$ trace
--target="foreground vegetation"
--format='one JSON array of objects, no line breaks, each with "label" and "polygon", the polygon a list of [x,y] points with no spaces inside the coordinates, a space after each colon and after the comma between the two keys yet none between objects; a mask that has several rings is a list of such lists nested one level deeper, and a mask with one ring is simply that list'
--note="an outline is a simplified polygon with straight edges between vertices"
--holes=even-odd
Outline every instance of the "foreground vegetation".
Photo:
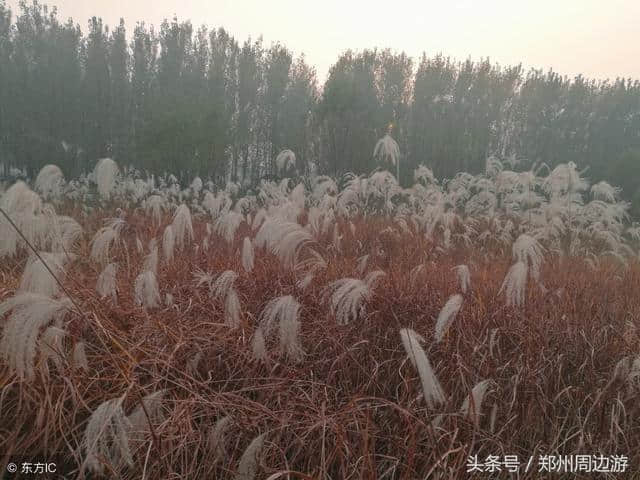
[{"label": "foreground vegetation", "polygon": [[[515,172],[493,158],[482,175],[458,174],[454,179],[440,183],[425,166],[415,171],[415,186],[403,190],[386,170],[336,181],[327,177],[262,183],[255,195],[240,195],[236,184],[216,192],[197,178],[185,189],[170,177],[146,178],[103,158],[91,175],[67,182],[58,167],[46,166],[30,186],[18,181],[2,194],[0,206],[12,221],[0,219],[0,314],[2,318],[0,420],[0,447],[6,463],[13,455],[56,457],[67,476],[142,478],[397,478],[467,478],[468,457],[561,455],[628,455],[628,478],[640,463],[640,429],[637,397],[640,374],[640,268],[636,257],[640,230],[627,222],[618,190],[602,182],[590,187],[573,164],[564,164],[542,176],[540,171]],[[396,163],[394,142],[386,136],[375,150],[385,160]],[[276,161],[282,172],[295,158],[284,151]],[[521,471],[519,478],[544,478],[545,474]]]}]

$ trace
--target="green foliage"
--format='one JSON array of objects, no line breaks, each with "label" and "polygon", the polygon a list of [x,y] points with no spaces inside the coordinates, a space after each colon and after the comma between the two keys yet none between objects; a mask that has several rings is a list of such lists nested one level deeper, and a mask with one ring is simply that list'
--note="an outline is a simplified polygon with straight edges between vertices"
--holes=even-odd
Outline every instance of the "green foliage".
[{"label": "green foliage", "polygon": [[640,181],[640,149],[627,151],[612,162],[609,170],[607,173],[607,178],[609,182],[622,188],[623,194],[626,199],[632,202],[632,207],[630,213],[634,218],[640,218]]}]

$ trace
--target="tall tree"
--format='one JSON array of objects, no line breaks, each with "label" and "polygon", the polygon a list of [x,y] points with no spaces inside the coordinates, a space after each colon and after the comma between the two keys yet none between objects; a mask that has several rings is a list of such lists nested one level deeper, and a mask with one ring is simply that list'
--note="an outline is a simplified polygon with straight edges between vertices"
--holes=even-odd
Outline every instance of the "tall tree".
[{"label": "tall tree", "polygon": [[131,106],[130,97],[130,81],[129,77],[130,65],[130,59],[127,47],[124,20],[121,19],[119,25],[111,34],[109,46],[109,66],[111,86],[110,91],[111,106],[110,119],[111,119],[109,136],[112,147],[112,154],[116,160],[122,162],[130,151],[129,136],[131,122],[130,110]]},{"label": "tall tree", "polygon": [[[246,178],[250,160],[252,162],[253,174],[258,167],[256,160],[257,150],[256,134],[257,132],[255,127],[257,114],[258,96],[261,83],[261,63],[263,52],[262,40],[260,37],[255,43],[249,39],[245,42],[239,54],[238,67],[238,115],[237,132],[235,140],[236,147],[232,158],[231,171],[231,180],[235,182],[241,179],[243,183],[250,182],[252,178]],[[239,159],[243,170],[240,179],[238,166]],[[253,157],[249,156],[253,149]]]},{"label": "tall tree", "polygon": [[285,91],[289,82],[289,73],[292,61],[292,55],[286,48],[279,44],[276,44],[269,49],[267,54],[265,70],[264,116],[265,120],[265,129],[268,157],[268,165],[266,169],[269,173],[273,173],[273,160],[278,152],[283,148],[281,123],[283,123],[282,112]]},{"label": "tall tree", "polygon": [[279,143],[276,150],[287,148],[295,152],[298,172],[302,174],[310,174],[312,163],[317,163],[317,156],[314,150],[314,115],[319,95],[315,70],[306,63],[302,55],[292,64],[289,74],[288,84],[285,90],[280,112],[279,127]]},{"label": "tall tree", "polygon": [[207,165],[214,178],[219,182],[226,178],[228,154],[228,148],[231,144],[233,139],[232,134],[234,130],[232,123],[237,116],[237,63],[239,47],[237,43],[223,28],[210,32],[210,60],[208,76],[208,89],[207,110],[204,120],[204,129],[209,138]]},{"label": "tall tree", "polygon": [[14,68],[12,56],[13,52],[13,37],[12,12],[6,5],[5,0],[0,0],[0,164],[6,159],[8,163],[13,163],[13,159],[9,159],[13,149],[10,143],[15,136],[15,129],[12,124],[12,118],[15,122],[16,115],[15,106],[13,99],[16,85]]},{"label": "tall tree", "polygon": [[132,54],[131,90],[132,94],[131,105],[131,140],[133,159],[137,165],[147,168],[156,168],[160,166],[155,164],[155,159],[146,152],[144,137],[151,128],[152,117],[151,112],[155,90],[155,79],[158,43],[153,28],[147,29],[145,23],[138,23],[135,27],[130,47]]},{"label": "tall tree", "polygon": [[111,84],[109,66],[108,28],[103,25],[102,19],[94,17],[89,22],[89,29],[84,56],[84,65],[85,73],[83,81],[83,135],[85,148],[88,158],[92,160],[113,154],[109,129],[110,123],[111,91]]}]

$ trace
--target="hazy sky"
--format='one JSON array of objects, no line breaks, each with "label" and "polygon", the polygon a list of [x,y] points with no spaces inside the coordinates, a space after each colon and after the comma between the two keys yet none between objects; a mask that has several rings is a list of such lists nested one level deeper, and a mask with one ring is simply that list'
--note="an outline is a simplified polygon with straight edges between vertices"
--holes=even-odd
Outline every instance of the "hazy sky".
[{"label": "hazy sky", "polygon": [[[429,56],[440,52],[458,59],[487,57],[503,65],[522,63],[525,67],[548,68],[572,76],[580,72],[590,77],[603,78],[620,76],[640,78],[640,0],[423,0],[397,1],[327,0],[319,1],[295,0],[41,0],[41,4],[58,5],[59,16],[65,19],[70,16],[86,30],[87,19],[92,15],[101,16],[108,25],[115,25],[122,16],[131,30],[136,21],[141,20],[157,25],[176,14],[180,21],[190,19],[194,25],[223,26],[239,40],[263,35],[266,45],[279,40],[296,53],[304,52],[309,62],[316,66],[320,80],[324,77],[341,52],[349,48],[389,47],[406,52],[417,59],[424,50]],[[8,0],[8,4],[15,10],[19,0]]]}]

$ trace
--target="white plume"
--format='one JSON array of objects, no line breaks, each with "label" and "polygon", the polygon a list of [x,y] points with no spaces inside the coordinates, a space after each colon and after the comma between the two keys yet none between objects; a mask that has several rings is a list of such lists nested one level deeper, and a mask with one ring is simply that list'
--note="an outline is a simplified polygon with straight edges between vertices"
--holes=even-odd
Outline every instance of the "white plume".
[{"label": "white plume", "polygon": [[245,237],[243,242],[242,255],[242,264],[244,269],[247,273],[252,271],[254,266],[254,251],[253,246],[249,237]]},{"label": "white plume", "polygon": [[413,330],[406,328],[400,330],[400,336],[405,350],[412,364],[418,371],[425,400],[430,409],[434,409],[440,405],[446,403],[446,398],[443,390],[420,343],[425,340]]},{"label": "white plume", "polygon": [[490,379],[486,379],[477,383],[473,388],[471,393],[464,401],[461,407],[461,412],[462,414],[471,418],[477,428],[479,424],[482,404],[485,395],[492,382]]},{"label": "white plume", "polygon": [[119,169],[115,161],[109,158],[104,158],[99,160],[94,169],[94,175],[98,190],[101,197],[106,200],[109,200],[114,189]]},{"label": "white plume", "polygon": [[[278,329],[280,344],[280,349],[291,359],[296,362],[301,360],[304,352],[300,343],[299,334],[299,312],[301,305],[290,295],[275,298],[268,303],[263,310],[259,318],[259,329],[260,333],[264,338],[263,342],[269,337],[274,330],[275,325],[278,324]],[[257,353],[254,347],[254,353]]]},{"label": "white plume", "polygon": [[518,261],[510,268],[503,282],[499,292],[505,291],[507,305],[519,307],[523,305],[525,301],[525,295],[527,280],[527,273],[528,269],[526,264],[522,261]]},{"label": "white plume", "polygon": [[58,215],[53,215],[51,218],[50,227],[51,251],[56,252],[69,252],[76,240],[80,238],[83,232],[83,230],[79,223],[71,217]]},{"label": "white plume", "polygon": [[146,309],[151,309],[160,306],[161,302],[161,298],[156,277],[156,275],[151,271],[145,271],[136,277],[134,288],[134,293],[136,304],[143,306]]},{"label": "white plume", "polygon": [[327,286],[324,292],[325,296],[330,296],[330,308],[338,323],[344,325],[359,317],[364,309],[365,305],[372,297],[374,288],[378,279],[386,274],[382,271],[378,270],[370,273],[363,280],[352,278],[346,278],[335,281]]},{"label": "white plume", "polygon": [[34,364],[38,343],[38,338],[42,330],[53,322],[59,327],[72,306],[71,301],[65,297],[57,300],[41,294],[29,293],[21,293],[6,300],[0,304],[0,317],[11,311],[11,315],[5,322],[0,343],[0,353],[8,366],[21,377],[31,380],[34,376]]},{"label": "white plume", "polygon": [[178,207],[173,218],[172,226],[175,237],[175,240],[178,250],[182,250],[184,246],[194,238],[192,223],[191,213],[188,207],[184,203]]},{"label": "white plume", "polygon": [[108,222],[106,226],[101,228],[93,237],[91,245],[91,251],[90,255],[91,259],[97,263],[104,264],[109,263],[110,253],[111,248],[120,242],[120,233],[126,223],[120,219],[114,219]]},{"label": "white plume", "polygon": [[[72,255],[69,256],[63,253],[39,252],[39,258],[34,254],[30,256],[27,262],[23,273],[18,291],[23,292],[39,293],[46,296],[53,297],[57,295],[60,289],[59,285],[56,279],[63,280],[65,273],[65,266],[69,261],[73,261],[76,256]],[[54,273],[52,275],[49,270]]]},{"label": "white plume", "polygon": [[163,254],[167,263],[173,262],[175,243],[175,238],[173,228],[170,224],[164,229],[163,240]]},{"label": "white plume", "polygon": [[396,166],[400,156],[400,150],[397,142],[389,135],[387,134],[376,143],[373,154],[374,158],[375,158],[382,162],[387,162],[394,166]]},{"label": "white plume", "polygon": [[292,168],[294,168],[296,163],[296,158],[294,152],[288,149],[285,149],[278,154],[275,160],[276,167],[279,173],[282,172],[286,172]]},{"label": "white plume", "polygon": [[155,238],[152,238],[149,243],[150,253],[144,258],[142,270],[145,271],[150,271],[157,275],[158,259],[158,248],[157,243]]},{"label": "white plume", "polygon": [[61,170],[58,166],[49,164],[51,165],[46,165],[41,169],[36,178],[34,185],[36,191],[41,194],[44,199],[55,199],[61,196],[64,183],[64,176]]},{"label": "white plume", "polygon": [[165,202],[163,198],[159,195],[152,195],[146,199],[145,206],[146,213],[151,216],[155,224],[159,224],[161,220]]},{"label": "white plume", "polygon": [[159,390],[143,397],[140,402],[127,418],[128,422],[128,433],[130,440],[144,441],[151,430],[149,422],[153,425],[162,419],[162,401],[166,391],[164,390]]},{"label": "white plume", "polygon": [[241,307],[239,298],[237,293],[235,289],[231,288],[228,293],[226,297],[225,304],[225,323],[232,328],[236,328],[240,325],[240,321]]},{"label": "white plume", "polygon": [[470,287],[471,283],[471,278],[470,271],[467,265],[462,264],[455,267],[453,269],[456,273],[462,292],[466,294]]},{"label": "white plume", "polygon": [[266,340],[263,333],[262,328],[258,327],[255,332],[252,339],[252,350],[254,358],[260,361],[265,362],[267,359],[266,344]]},{"label": "white plume", "polygon": [[73,348],[73,354],[72,358],[74,367],[80,369],[87,371],[89,370],[88,360],[86,354],[86,348],[84,342],[80,341],[75,344]]},{"label": "white plume", "polygon": [[219,298],[226,299],[227,294],[233,287],[234,282],[238,277],[237,273],[231,270],[228,270],[221,273],[213,284],[212,283],[211,292],[213,298]]},{"label": "white plume", "polygon": [[440,312],[437,319],[435,329],[435,336],[436,342],[441,342],[451,324],[455,319],[463,303],[463,297],[459,293],[450,297]]},{"label": "white plume", "polygon": [[[22,181],[18,181],[5,192],[0,199],[0,206],[11,219],[20,231],[24,234],[28,241],[37,247],[43,249],[45,236],[48,232],[48,223],[43,212],[42,202],[39,196],[34,192]],[[0,257],[16,255],[18,248],[25,243],[13,227],[4,217],[0,215]]]},{"label": "white plume", "polygon": [[48,363],[51,359],[59,372],[62,372],[64,355],[64,347],[63,343],[68,333],[64,329],[53,326],[49,326],[43,332],[38,343],[40,347],[40,366],[43,370],[44,374],[48,376]]},{"label": "white plume", "polygon": [[254,480],[257,472],[258,464],[258,458],[261,453],[266,435],[266,432],[254,438],[244,452],[240,460],[237,474],[234,480]]},{"label": "white plume", "polygon": [[117,283],[116,279],[117,271],[117,263],[109,263],[103,270],[98,277],[96,286],[96,290],[102,300],[103,299],[109,297],[115,302],[117,298]]},{"label": "white plume", "polygon": [[208,441],[208,447],[209,451],[213,456],[215,461],[220,460],[224,460],[227,454],[225,444],[225,440],[224,436],[230,425],[232,420],[231,416],[224,416],[216,421],[216,422],[213,426],[209,428],[207,437]]},{"label": "white plume", "polygon": [[313,238],[310,233],[297,223],[284,220],[277,217],[271,217],[264,221],[257,234],[255,240],[256,247],[261,248],[267,248],[276,255],[287,269],[292,268],[298,261],[299,254],[301,249],[313,241]]},{"label": "white plume", "polygon": [[214,230],[217,234],[222,236],[229,245],[234,241],[236,232],[239,227],[244,220],[244,216],[239,213],[231,211],[219,217],[214,224]]},{"label": "white plume", "polygon": [[101,475],[104,471],[104,462],[110,464],[113,470],[118,471],[124,462],[129,465],[134,465],[130,449],[128,433],[131,427],[122,407],[124,397],[118,397],[104,402],[93,412],[89,418],[84,434],[83,447],[86,454],[84,465],[90,470]]},{"label": "white plume", "polygon": [[512,249],[513,257],[516,261],[524,263],[526,265],[530,264],[533,278],[537,281],[539,279],[540,269],[544,256],[544,249],[536,239],[526,234],[521,234],[514,243]]}]

